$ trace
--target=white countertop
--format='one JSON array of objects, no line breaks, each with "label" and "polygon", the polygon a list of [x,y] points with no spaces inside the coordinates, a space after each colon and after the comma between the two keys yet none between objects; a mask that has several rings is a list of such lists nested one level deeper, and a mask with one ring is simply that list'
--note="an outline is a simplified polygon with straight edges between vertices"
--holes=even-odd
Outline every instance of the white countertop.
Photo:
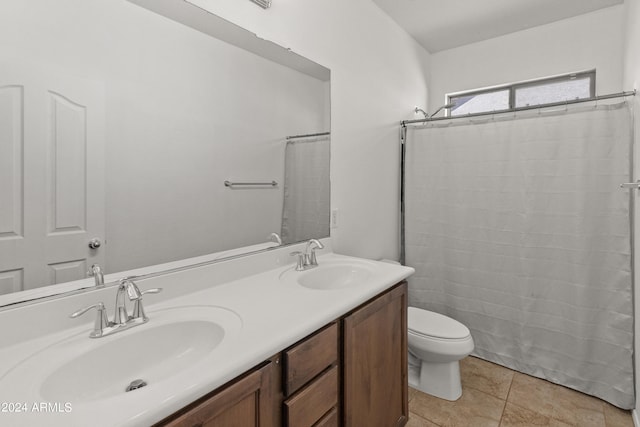
[{"label": "white countertop", "polygon": [[[261,260],[263,271],[256,272],[254,268],[244,268],[252,261],[250,256],[224,266],[209,266],[145,280],[138,283],[141,290],[157,287],[168,289],[169,298],[153,305],[153,295],[145,299],[149,323],[120,333],[127,334],[153,324],[154,312],[176,306],[209,305],[223,307],[236,313],[241,319],[241,328],[229,336],[215,353],[215,361],[205,367],[197,365],[162,382],[162,386],[148,386],[133,392],[83,403],[59,402],[39,413],[32,407],[46,401],[37,393],[39,378],[24,378],[33,386],[20,388],[21,392],[9,381],[11,368],[34,353],[74,334],[87,334],[87,347],[105,338],[90,340],[88,336],[93,319],[92,315],[81,325],[42,335],[31,333],[26,340],[9,339],[10,345],[0,348],[0,405],[0,425],[23,426],[134,426],[149,425],[162,419],[243,373],[409,276],[414,272],[413,268],[370,260],[374,273],[366,284],[330,290],[315,290],[300,286],[293,280],[281,280],[281,276],[294,277],[293,264],[281,265],[268,269],[269,262]],[[318,257],[319,264],[341,261],[347,262],[353,258],[326,252]],[[10,403],[25,403],[27,411],[18,413],[6,406]],[[39,318],[38,307],[30,307],[23,315]],[[115,288],[105,290],[105,304],[115,297]],[[191,284],[182,288],[186,293],[180,296],[180,282]],[[238,269],[244,269],[247,275],[238,277]],[[32,390],[34,395],[20,395],[25,390]],[[135,354],[123,354],[122,357],[135,357]],[[275,251],[270,256],[283,257]],[[292,251],[289,247],[280,249],[287,252]],[[73,305],[68,305],[60,310],[67,310]]]}]

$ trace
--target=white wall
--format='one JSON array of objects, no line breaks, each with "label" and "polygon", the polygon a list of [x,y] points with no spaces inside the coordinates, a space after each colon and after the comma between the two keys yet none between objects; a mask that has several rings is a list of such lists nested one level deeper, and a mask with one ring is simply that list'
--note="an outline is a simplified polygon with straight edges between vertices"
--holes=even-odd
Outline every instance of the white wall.
[{"label": "white wall", "polygon": [[313,0],[275,1],[270,9],[264,10],[247,0],[196,0],[196,4],[267,39],[271,40],[331,69],[331,124],[332,128],[331,189],[331,206],[339,211],[338,228],[331,230],[336,252],[372,258],[397,258],[399,246],[399,144],[399,120],[413,117],[412,111],[415,105],[425,105],[427,97],[427,73],[429,54],[401,29],[370,0]]},{"label": "white wall", "polygon": [[445,94],[455,92],[596,68],[597,72],[596,85],[597,95],[621,91],[622,87],[623,6],[615,6],[587,14],[472,44],[432,54],[429,108],[434,111],[445,103]]},{"label": "white wall", "polygon": [[217,40],[123,0],[29,0],[5,0],[0,5],[0,52],[14,51],[14,55],[39,64],[55,65],[72,75],[78,75],[102,82],[106,89],[107,235],[107,271],[112,272],[263,242],[271,232],[280,232],[282,205],[282,186],[275,190],[233,191],[222,186],[225,179],[245,181],[283,180],[285,136],[327,130],[327,83],[292,70]]},{"label": "white wall", "polygon": [[[625,0],[624,9],[624,16],[626,17],[625,28],[624,61],[624,71],[623,84],[625,90],[640,89],[640,0]],[[640,316],[638,316],[638,307],[640,307],[640,293],[638,289],[638,273],[640,266],[640,257],[637,242],[640,242],[640,212],[638,208],[638,195],[636,191],[635,228],[635,238],[636,246],[634,262],[635,279],[634,288],[634,306],[636,311],[635,322],[635,360],[636,410],[634,410],[634,421],[636,426],[640,426],[640,419],[637,412],[640,407],[640,359],[638,355],[640,351]],[[636,180],[640,175],[640,153],[638,153],[640,146],[640,130],[638,124],[640,124],[640,95],[634,97],[635,129],[635,144],[634,175]]]}]

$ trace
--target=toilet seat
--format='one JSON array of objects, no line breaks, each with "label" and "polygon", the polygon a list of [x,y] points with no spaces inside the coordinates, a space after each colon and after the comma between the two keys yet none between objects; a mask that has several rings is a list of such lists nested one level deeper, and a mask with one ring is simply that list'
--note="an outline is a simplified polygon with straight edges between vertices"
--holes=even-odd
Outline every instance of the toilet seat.
[{"label": "toilet seat", "polygon": [[463,338],[458,338],[454,339],[450,338],[443,338],[435,337],[428,335],[417,333],[413,331],[409,330],[408,332],[409,336],[417,337],[417,339],[428,340],[434,343],[444,343],[442,344],[451,343],[466,342],[472,339],[470,334]]},{"label": "toilet seat", "polygon": [[465,340],[471,337],[470,331],[466,326],[454,319],[448,317],[441,314],[413,307],[408,307],[408,332],[419,336],[439,340]]}]

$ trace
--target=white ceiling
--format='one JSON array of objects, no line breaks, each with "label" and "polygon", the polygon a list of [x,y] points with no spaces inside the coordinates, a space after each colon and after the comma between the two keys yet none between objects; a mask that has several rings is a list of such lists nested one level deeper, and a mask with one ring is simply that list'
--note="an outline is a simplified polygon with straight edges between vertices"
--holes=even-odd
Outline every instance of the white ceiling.
[{"label": "white ceiling", "polygon": [[425,48],[432,53],[492,38],[571,17],[623,3],[623,0],[372,0],[390,16]]}]

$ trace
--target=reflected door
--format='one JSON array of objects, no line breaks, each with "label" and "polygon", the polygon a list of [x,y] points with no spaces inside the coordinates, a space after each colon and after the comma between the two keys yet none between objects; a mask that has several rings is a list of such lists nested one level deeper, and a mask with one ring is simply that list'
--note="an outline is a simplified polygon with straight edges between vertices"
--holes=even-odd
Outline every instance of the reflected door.
[{"label": "reflected door", "polygon": [[[104,88],[101,83],[71,76],[64,71],[31,66],[20,67],[14,63],[0,63],[0,294],[24,290],[84,278],[90,265],[94,263],[104,264],[104,130]],[[96,237],[102,244],[99,248],[91,249],[88,244]]]}]

